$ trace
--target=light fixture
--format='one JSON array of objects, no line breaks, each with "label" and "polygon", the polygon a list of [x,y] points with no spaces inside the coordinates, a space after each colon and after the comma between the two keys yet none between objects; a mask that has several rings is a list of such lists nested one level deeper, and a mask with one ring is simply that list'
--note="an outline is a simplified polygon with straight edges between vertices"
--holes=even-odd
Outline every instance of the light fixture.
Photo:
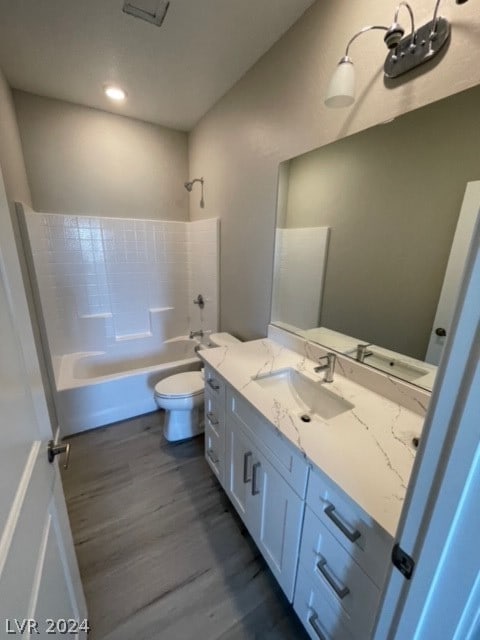
[{"label": "light fixture", "polygon": [[157,0],[155,8],[153,11],[145,8],[137,6],[127,0],[124,0],[123,12],[146,21],[158,27],[162,26],[171,2],[165,0]]},{"label": "light fixture", "polygon": [[205,206],[204,195],[204,179],[203,177],[201,178],[196,178],[191,181],[183,183],[185,188],[188,192],[192,192],[193,187],[194,183],[199,182],[201,183],[201,193],[200,208],[204,208]]},{"label": "light fixture", "polygon": [[125,91],[118,86],[110,85],[104,85],[104,92],[107,97],[117,102],[121,102],[125,100],[127,95]]},{"label": "light fixture", "polygon": [[[384,75],[388,78],[395,78],[408,72],[431,59],[443,48],[450,36],[450,24],[446,19],[438,15],[439,7],[441,0],[436,0],[432,20],[416,30],[414,14],[410,4],[404,1],[400,2],[396,8],[393,21],[390,26],[378,25],[367,26],[358,31],[348,42],[344,55],[341,59],[330,81],[325,98],[325,106],[334,108],[350,106],[355,101],[355,73],[353,61],[349,54],[352,43],[360,36],[372,30],[381,30],[385,31],[384,41],[389,51],[384,64]],[[411,27],[410,33],[405,37],[405,30],[398,21],[400,11],[403,6],[408,12],[410,17]],[[463,4],[469,0],[456,0],[456,4]]]}]

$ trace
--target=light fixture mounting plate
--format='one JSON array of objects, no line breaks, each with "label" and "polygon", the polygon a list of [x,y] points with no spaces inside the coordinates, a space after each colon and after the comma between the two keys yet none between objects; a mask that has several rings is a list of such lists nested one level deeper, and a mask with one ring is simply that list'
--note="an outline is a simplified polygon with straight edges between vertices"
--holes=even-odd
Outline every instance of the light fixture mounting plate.
[{"label": "light fixture mounting plate", "polygon": [[450,23],[445,18],[438,17],[434,38],[430,38],[434,27],[434,20],[425,24],[416,31],[415,41],[412,43],[412,34],[407,35],[402,39],[396,48],[390,51],[385,61],[384,68],[384,73],[387,78],[395,78],[408,72],[432,59],[446,44],[450,36]]},{"label": "light fixture mounting plate", "polygon": [[170,2],[166,0],[159,0],[155,11],[152,12],[137,6],[127,0],[124,0],[123,12],[146,21],[160,27],[163,23],[170,5]]}]

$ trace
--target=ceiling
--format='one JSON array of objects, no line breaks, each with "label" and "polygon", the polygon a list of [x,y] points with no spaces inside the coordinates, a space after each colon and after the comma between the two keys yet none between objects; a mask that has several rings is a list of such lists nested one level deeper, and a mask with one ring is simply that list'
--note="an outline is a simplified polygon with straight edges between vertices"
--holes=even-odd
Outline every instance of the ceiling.
[{"label": "ceiling", "polygon": [[[0,65],[12,87],[35,93],[102,109],[183,130],[190,130],[201,117],[272,45],[300,16],[315,0],[172,0],[162,28],[122,13],[123,0],[0,0]],[[121,105],[112,104],[103,93],[103,85],[108,82],[118,84],[128,92],[128,99]],[[157,0],[130,0],[131,3],[151,11],[155,8]]]}]

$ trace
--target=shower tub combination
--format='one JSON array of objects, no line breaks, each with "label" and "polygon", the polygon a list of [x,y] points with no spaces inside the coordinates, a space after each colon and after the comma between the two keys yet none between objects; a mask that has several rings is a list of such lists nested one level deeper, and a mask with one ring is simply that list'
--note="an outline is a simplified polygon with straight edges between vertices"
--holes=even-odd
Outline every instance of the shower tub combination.
[{"label": "shower tub combination", "polygon": [[154,399],[154,386],[163,378],[182,372],[201,369],[201,362],[194,350],[199,342],[186,336],[180,336],[164,342],[158,350],[147,355],[129,357],[101,352],[72,353],[61,356],[56,363],[56,404],[62,437],[157,410],[157,406]]}]

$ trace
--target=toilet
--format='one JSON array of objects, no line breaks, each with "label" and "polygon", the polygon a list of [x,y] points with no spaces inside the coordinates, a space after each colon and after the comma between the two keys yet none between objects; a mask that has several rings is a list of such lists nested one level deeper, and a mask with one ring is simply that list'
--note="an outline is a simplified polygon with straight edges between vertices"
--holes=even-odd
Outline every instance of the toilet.
[{"label": "toilet", "polygon": [[[204,382],[203,371],[188,371],[167,377],[156,384],[154,394],[155,400],[158,407],[166,412],[164,428],[164,435],[167,441],[176,442],[196,436],[204,431],[203,411],[204,399]],[[215,333],[210,335],[208,347],[229,346],[241,342],[227,333]]]}]

